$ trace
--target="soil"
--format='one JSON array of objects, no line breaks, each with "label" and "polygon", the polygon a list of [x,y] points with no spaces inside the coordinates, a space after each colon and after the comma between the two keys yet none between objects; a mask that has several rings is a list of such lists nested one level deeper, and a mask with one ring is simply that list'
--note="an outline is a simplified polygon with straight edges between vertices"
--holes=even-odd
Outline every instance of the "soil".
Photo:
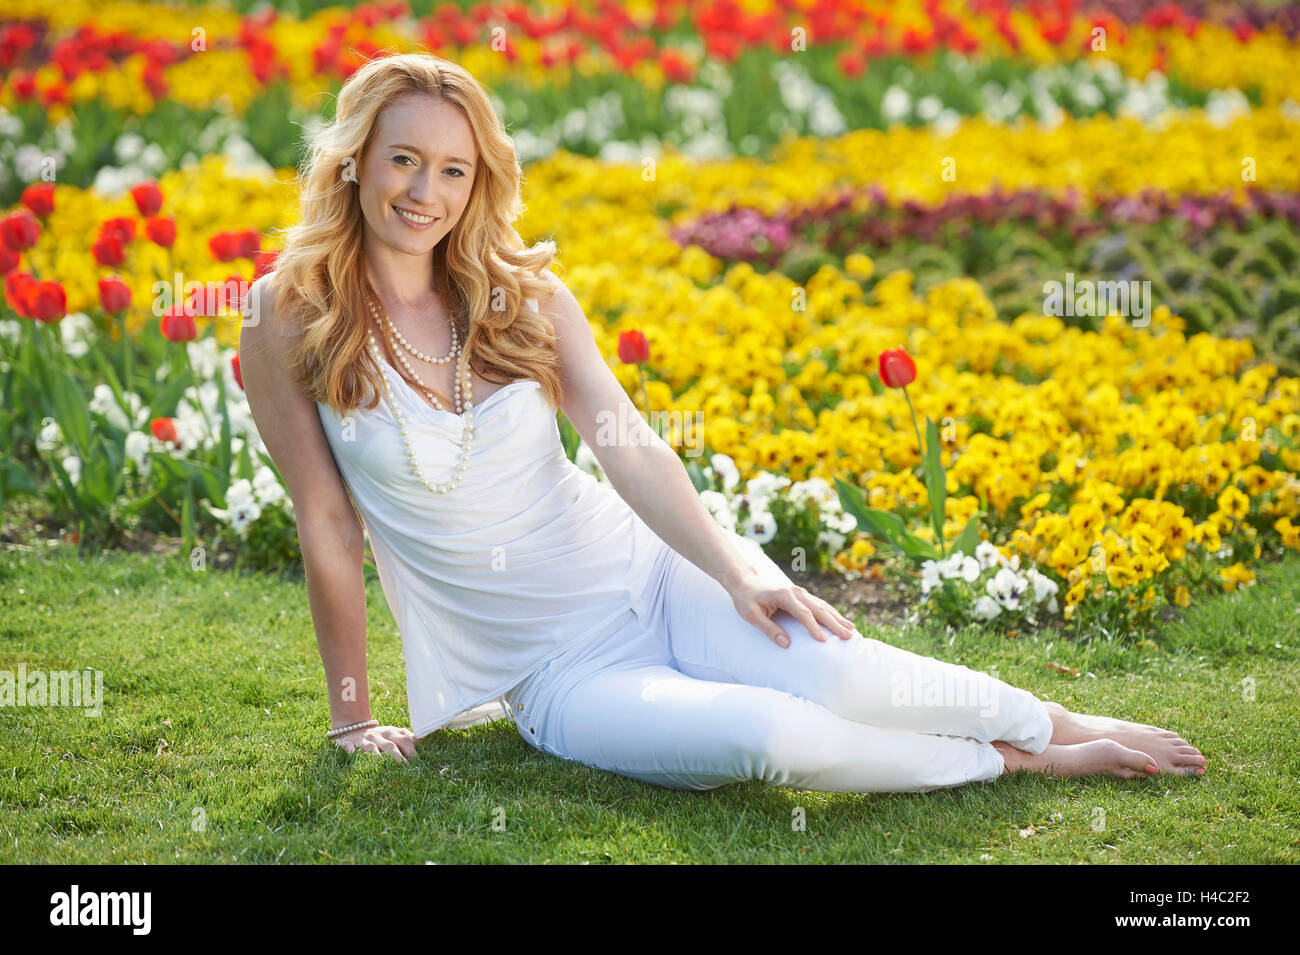
[{"label": "soil", "polygon": [[876,574],[868,573],[858,577],[850,577],[834,572],[797,571],[781,567],[791,581],[830,603],[856,623],[863,625],[900,625],[912,607],[913,598],[882,576],[877,576],[880,567],[872,565]]}]

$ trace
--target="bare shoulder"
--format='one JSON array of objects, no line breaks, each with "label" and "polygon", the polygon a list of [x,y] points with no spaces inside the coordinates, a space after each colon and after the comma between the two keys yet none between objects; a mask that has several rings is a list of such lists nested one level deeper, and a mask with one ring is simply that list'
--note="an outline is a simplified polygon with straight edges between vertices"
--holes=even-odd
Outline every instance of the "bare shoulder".
[{"label": "bare shoulder", "polygon": [[588,320],[579,302],[566,285],[554,273],[544,272],[552,284],[552,292],[549,298],[539,303],[539,311],[552,323],[558,339],[591,338],[592,334]]},{"label": "bare shoulder", "polygon": [[316,402],[304,393],[291,371],[292,359],[287,323],[278,313],[276,287],[271,275],[258,279],[250,289],[250,309],[241,330],[241,367],[245,396],[259,433],[287,486],[300,530],[319,521],[334,527],[352,528],[356,519],[321,423]]},{"label": "bare shoulder", "polygon": [[[241,327],[241,352],[245,344],[253,345],[260,349],[277,345],[286,338],[283,320],[277,320],[276,306],[278,294],[274,273],[268,273],[255,280],[249,288],[248,296],[249,308]],[[271,340],[280,339],[279,343]]]}]

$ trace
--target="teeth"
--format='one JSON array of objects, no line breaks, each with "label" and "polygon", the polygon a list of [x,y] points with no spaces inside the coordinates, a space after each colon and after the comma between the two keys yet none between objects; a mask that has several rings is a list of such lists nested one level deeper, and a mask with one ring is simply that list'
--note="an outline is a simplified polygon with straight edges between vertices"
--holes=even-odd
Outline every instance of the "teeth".
[{"label": "teeth", "polygon": [[399,215],[417,224],[427,224],[434,221],[436,217],[426,216],[422,216],[394,207]]}]

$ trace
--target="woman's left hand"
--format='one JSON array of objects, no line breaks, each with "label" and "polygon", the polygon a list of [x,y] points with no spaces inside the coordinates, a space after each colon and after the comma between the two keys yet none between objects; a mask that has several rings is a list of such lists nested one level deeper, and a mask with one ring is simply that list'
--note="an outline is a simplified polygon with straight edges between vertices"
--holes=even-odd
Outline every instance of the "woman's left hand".
[{"label": "woman's left hand", "polygon": [[857,634],[855,626],[826,601],[814,595],[803,587],[787,582],[784,586],[774,585],[754,573],[728,589],[738,613],[744,619],[760,629],[779,646],[786,647],[790,645],[789,635],[770,617],[778,610],[785,610],[801,622],[816,639],[822,642],[827,641],[819,623],[842,638],[847,639]]}]

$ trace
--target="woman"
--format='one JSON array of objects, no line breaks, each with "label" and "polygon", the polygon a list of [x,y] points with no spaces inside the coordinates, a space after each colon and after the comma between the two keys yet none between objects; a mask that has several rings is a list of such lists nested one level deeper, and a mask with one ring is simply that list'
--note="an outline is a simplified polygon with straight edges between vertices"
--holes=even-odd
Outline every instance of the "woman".
[{"label": "woman", "polygon": [[[329,688],[333,737],[340,746],[408,760],[418,739],[497,698],[527,742],[538,750],[671,788],[706,789],[745,779],[825,791],[926,791],[1024,770],[1065,775],[1100,773],[1132,778],[1163,772],[1201,773],[1205,759],[1175,733],[1135,723],[1077,715],[991,677],[864,638],[830,604],[792,583],[756,544],[719,527],[700,500],[675,452],[648,429],[602,358],[576,298],[548,271],[556,250],[547,242],[527,249],[511,224],[520,212],[520,172],[512,144],[482,88],[461,67],[431,55],[409,54],[371,60],[340,90],[335,121],[318,132],[305,168],[301,223],[291,230],[273,274],[257,281],[241,343],[241,372],[256,423],[294,501],[312,611]],[[366,681],[363,537],[367,537],[404,646],[411,728],[375,725]],[[562,450],[554,412],[559,406],[594,451],[613,488],[573,466]],[[600,441],[610,420],[633,421],[633,433],[615,443]]]}]

